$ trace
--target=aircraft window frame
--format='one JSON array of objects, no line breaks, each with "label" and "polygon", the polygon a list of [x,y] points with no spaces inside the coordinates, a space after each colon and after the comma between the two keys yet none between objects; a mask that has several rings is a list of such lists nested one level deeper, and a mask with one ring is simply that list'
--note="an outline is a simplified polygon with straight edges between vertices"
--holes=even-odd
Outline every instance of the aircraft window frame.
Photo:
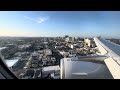
[{"label": "aircraft window frame", "polygon": [[0,52],[0,64],[1,62],[0,67],[0,72],[4,77],[6,79],[19,79],[12,71],[12,69],[11,71],[9,67],[8,67],[4,61],[5,61]]}]

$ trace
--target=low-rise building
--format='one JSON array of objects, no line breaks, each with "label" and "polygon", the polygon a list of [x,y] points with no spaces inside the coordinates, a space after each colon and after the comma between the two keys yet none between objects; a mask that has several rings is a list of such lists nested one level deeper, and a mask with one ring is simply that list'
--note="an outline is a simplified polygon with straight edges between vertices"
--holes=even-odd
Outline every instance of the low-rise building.
[{"label": "low-rise building", "polygon": [[44,53],[47,57],[47,55],[52,55],[52,51],[49,49],[44,49]]}]

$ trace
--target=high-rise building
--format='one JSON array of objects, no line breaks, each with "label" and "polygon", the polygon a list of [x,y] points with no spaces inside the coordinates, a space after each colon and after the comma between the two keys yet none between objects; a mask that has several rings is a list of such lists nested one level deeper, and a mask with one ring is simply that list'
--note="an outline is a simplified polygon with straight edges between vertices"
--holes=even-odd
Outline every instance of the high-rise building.
[{"label": "high-rise building", "polygon": [[88,46],[90,47],[91,43],[91,39],[90,41],[87,37],[87,39],[84,39],[84,41],[87,45]]},{"label": "high-rise building", "polygon": [[67,35],[65,35],[65,38],[70,37]]},{"label": "high-rise building", "polygon": [[74,42],[74,37],[66,37],[65,40],[67,42]]},{"label": "high-rise building", "polygon": [[65,41],[68,42],[69,42],[69,37],[65,38]]},{"label": "high-rise building", "polygon": [[84,39],[84,41],[87,45],[87,46],[91,47],[95,47],[95,45],[94,41],[87,38],[88,39]]}]

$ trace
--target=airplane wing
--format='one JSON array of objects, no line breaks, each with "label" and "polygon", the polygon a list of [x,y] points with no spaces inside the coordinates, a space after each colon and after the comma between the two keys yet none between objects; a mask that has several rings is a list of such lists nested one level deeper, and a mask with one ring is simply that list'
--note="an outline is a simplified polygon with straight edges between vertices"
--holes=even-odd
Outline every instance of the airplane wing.
[{"label": "airplane wing", "polygon": [[114,79],[120,79],[120,45],[118,45],[114,43],[107,40],[105,40],[99,37],[95,37],[94,40],[98,48],[102,55],[105,55],[109,57],[103,61],[105,62],[105,63],[112,75]]}]

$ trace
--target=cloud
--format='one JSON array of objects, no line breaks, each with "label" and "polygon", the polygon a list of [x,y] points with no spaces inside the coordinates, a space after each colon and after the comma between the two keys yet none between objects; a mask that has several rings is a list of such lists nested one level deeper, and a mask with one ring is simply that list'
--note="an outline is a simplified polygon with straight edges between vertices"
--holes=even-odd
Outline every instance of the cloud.
[{"label": "cloud", "polygon": [[47,19],[48,21],[48,17],[39,17],[37,21],[37,23],[42,23],[46,21]]},{"label": "cloud", "polygon": [[35,21],[35,19],[27,16],[25,16],[23,17],[29,20]]},{"label": "cloud", "polygon": [[47,19],[48,21],[48,17],[40,17],[36,19],[37,18],[33,18],[26,16],[23,17],[25,18],[32,21],[39,23],[42,23],[46,21]]}]

